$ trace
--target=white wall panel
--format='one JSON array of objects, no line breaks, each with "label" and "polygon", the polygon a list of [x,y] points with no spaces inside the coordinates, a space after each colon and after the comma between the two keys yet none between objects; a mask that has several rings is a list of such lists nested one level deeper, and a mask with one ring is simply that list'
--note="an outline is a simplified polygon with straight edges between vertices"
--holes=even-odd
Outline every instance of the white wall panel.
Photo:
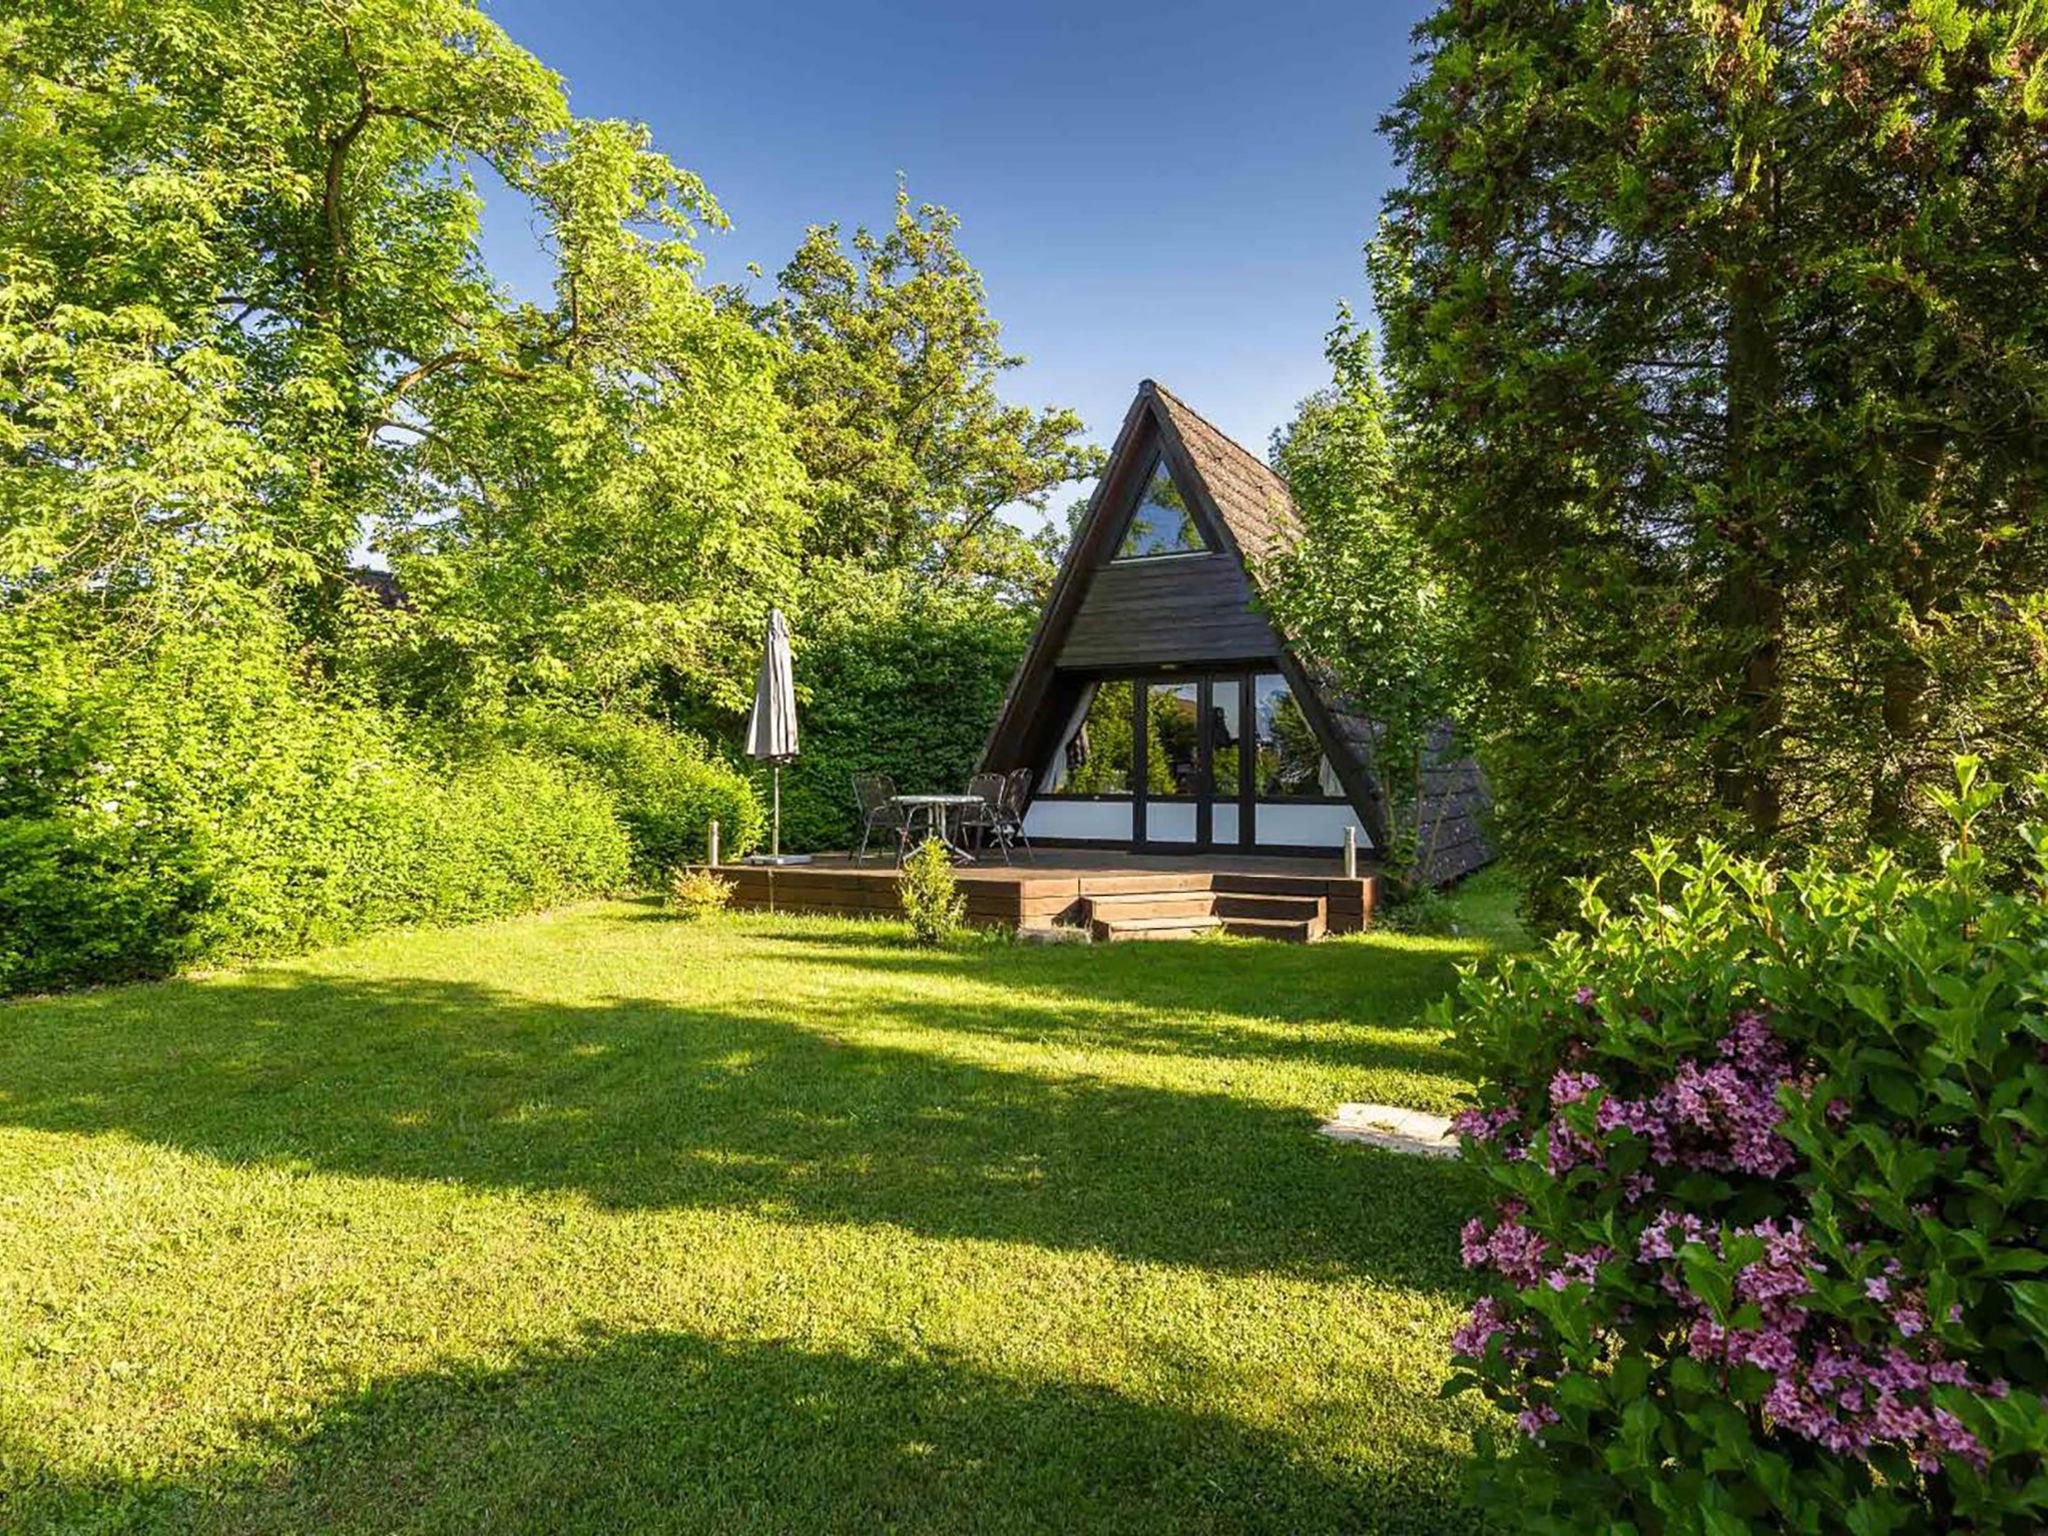
[{"label": "white wall panel", "polygon": [[1212,835],[1215,842],[1220,845],[1236,844],[1240,834],[1240,821],[1238,804],[1214,804],[1212,815]]},{"label": "white wall panel", "polygon": [[1256,807],[1255,829],[1257,843],[1261,845],[1290,845],[1314,847],[1340,847],[1344,844],[1346,826],[1358,826],[1358,847],[1370,849],[1370,840],[1355,812],[1347,805],[1271,802],[1260,801]]},{"label": "white wall panel", "polygon": [[1025,818],[1025,835],[1035,838],[1069,838],[1129,842],[1133,835],[1133,807],[1130,801],[1099,801],[1038,798],[1031,803]]},{"label": "white wall panel", "polygon": [[1149,802],[1146,809],[1148,840],[1154,842],[1194,842],[1196,835],[1196,805],[1192,803],[1167,803]]}]

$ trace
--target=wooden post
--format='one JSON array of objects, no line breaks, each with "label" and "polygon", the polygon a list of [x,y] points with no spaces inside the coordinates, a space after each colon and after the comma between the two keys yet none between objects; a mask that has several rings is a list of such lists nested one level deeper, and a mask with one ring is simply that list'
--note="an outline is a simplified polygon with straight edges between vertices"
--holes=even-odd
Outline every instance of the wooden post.
[{"label": "wooden post", "polygon": [[1347,824],[1345,831],[1345,843],[1343,859],[1344,876],[1348,879],[1357,879],[1358,873],[1357,826]]},{"label": "wooden post", "polygon": [[714,818],[709,821],[707,862],[710,867],[715,869],[720,864],[720,825],[718,819]]}]

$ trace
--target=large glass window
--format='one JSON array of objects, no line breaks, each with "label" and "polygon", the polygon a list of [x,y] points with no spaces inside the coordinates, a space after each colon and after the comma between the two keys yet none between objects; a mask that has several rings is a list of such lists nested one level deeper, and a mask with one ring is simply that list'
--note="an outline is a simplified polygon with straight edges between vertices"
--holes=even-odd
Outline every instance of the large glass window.
[{"label": "large glass window", "polygon": [[1155,457],[1145,487],[1114,558],[1124,560],[1202,551],[1208,548],[1188,507],[1163,458]]},{"label": "large glass window", "polygon": [[1242,773],[1249,772],[1254,798],[1269,801],[1342,799],[1344,792],[1310,722],[1281,673],[1253,675],[1225,673],[1206,680],[1156,677],[1145,681],[1114,679],[1092,684],[1078,703],[1065,739],[1046,771],[1041,794],[1126,797],[1135,793],[1139,755],[1138,727],[1142,720],[1145,793],[1152,798],[1209,798],[1222,804],[1237,801]]},{"label": "large glass window", "polygon": [[1200,792],[1200,724],[1198,684],[1191,682],[1151,685],[1147,690],[1150,732],[1147,745],[1147,794],[1157,796],[1191,796]]},{"label": "large glass window", "polygon": [[1240,793],[1241,719],[1240,675],[1225,675],[1212,680],[1210,707],[1211,792],[1218,798],[1234,801]]},{"label": "large glass window", "polygon": [[1096,685],[1046,776],[1042,792],[1074,794],[1130,794],[1133,786],[1134,730],[1134,684],[1125,679]]},{"label": "large glass window", "polygon": [[1342,787],[1321,748],[1312,726],[1281,674],[1260,674],[1253,679],[1255,747],[1255,793],[1259,799],[1333,798],[1342,796]]}]

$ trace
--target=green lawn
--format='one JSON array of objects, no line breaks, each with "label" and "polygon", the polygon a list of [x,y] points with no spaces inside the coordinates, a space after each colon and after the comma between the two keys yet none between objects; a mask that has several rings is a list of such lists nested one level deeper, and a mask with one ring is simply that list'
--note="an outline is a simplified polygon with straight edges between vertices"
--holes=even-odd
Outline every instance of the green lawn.
[{"label": "green lawn", "polygon": [[1316,1117],[1344,1098],[1447,1107],[1460,1084],[1418,1011],[1466,960],[1512,935],[1503,886],[1482,882],[1463,898],[1473,938],[1041,948],[982,938],[938,954],[910,950],[897,927],[763,916],[692,928],[636,902],[595,905],[472,929],[384,936],[284,966],[0,1007],[0,1528],[11,1530],[1061,1531],[1470,1530],[1458,1500],[1472,1407],[1436,1399],[1463,1284],[1454,1249],[1471,1174],[1316,1137]]}]

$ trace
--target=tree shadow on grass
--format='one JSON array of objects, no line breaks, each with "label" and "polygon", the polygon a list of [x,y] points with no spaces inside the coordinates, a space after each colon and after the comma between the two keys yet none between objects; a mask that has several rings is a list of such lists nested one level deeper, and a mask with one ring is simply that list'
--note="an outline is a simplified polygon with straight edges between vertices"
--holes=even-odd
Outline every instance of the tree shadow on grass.
[{"label": "tree shadow on grass", "polygon": [[[1456,967],[1491,952],[1484,943],[1451,941],[1389,945],[1368,939],[1304,946],[1263,942],[1096,946],[1079,953],[1071,948],[973,940],[951,949],[924,952],[890,942],[887,933],[821,932],[808,926],[767,930],[761,937],[781,953],[887,977],[956,976],[997,990],[1015,1006],[957,1016],[951,1028],[1048,1042],[1089,1043],[1164,1054],[1253,1057],[1351,1070],[1381,1070],[1458,1077],[1460,1064],[1433,1027],[1421,1021],[1423,1007],[1456,985]],[[1360,1035],[1359,1025],[1376,1030],[1377,1039]]]},{"label": "tree shadow on grass", "polygon": [[[920,1050],[849,1042],[878,1006],[872,996],[803,1001],[800,1024],[768,1004],[693,1008],[645,999],[551,1004],[466,983],[400,978],[375,982],[286,971],[114,991],[9,1009],[0,1039],[0,1123],[60,1132],[119,1132],[229,1161],[298,1162],[340,1173],[579,1193],[609,1207],[735,1209],[798,1222],[890,1224],[927,1236],[989,1238],[1212,1268],[1328,1277],[1359,1273],[1449,1294],[1465,1289],[1455,1263],[1457,1221],[1475,1199],[1475,1177],[1460,1166],[1344,1147],[1314,1136],[1311,1117],[1224,1093],[1195,1093],[983,1066]],[[889,1013],[911,1027],[957,1028],[959,1003],[890,997]],[[1042,1007],[977,1005],[974,1028],[1021,1034],[1043,1025]]]},{"label": "tree shadow on grass", "polygon": [[[1445,1406],[1412,1392],[1395,1402],[1403,1429],[1388,1436],[1310,1423],[1283,1437],[1202,1409],[1142,1403],[1090,1384],[1014,1381],[947,1357],[821,1353],[777,1343],[731,1343],[679,1332],[591,1333],[571,1345],[528,1353],[508,1367],[469,1367],[397,1377],[327,1406],[313,1431],[194,1477],[142,1483],[30,1474],[18,1529],[394,1532],[682,1532],[1459,1531],[1474,1527],[1458,1496],[1461,1460],[1445,1446],[1454,1422]],[[1316,1459],[1302,1441],[1313,1436],[1338,1450]]]}]

